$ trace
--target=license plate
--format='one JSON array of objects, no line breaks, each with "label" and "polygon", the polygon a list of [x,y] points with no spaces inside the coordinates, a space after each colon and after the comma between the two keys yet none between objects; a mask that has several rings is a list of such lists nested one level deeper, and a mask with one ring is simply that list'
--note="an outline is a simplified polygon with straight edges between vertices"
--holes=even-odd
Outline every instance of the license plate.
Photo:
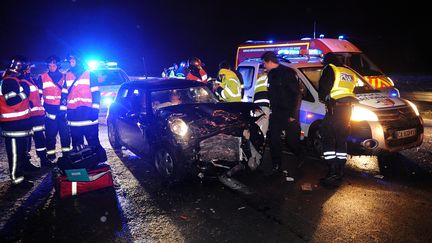
[{"label": "license plate", "polygon": [[409,129],[400,131],[396,131],[396,135],[395,133],[397,139],[409,137],[417,135],[416,134],[416,128],[412,128],[414,129]]}]

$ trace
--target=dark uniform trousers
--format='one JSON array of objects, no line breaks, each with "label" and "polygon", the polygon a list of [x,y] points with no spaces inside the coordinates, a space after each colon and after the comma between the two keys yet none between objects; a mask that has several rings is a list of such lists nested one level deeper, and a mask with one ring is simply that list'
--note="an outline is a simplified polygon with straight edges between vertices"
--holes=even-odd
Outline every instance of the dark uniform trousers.
[{"label": "dark uniform trousers", "polygon": [[323,154],[324,158],[328,163],[330,167],[334,166],[338,166],[342,168],[345,164],[347,159],[347,145],[346,141],[349,134],[349,127],[352,109],[352,104],[348,102],[329,102],[327,105],[327,111],[321,126],[320,132],[322,137],[323,149]]},{"label": "dark uniform trousers", "polygon": [[47,149],[49,155],[55,154],[57,134],[61,135],[60,136],[60,141],[63,153],[70,151],[70,142],[71,144],[70,132],[65,115],[55,115],[57,116],[50,115],[45,118],[46,129],[45,133],[46,137],[46,145]]},{"label": "dark uniform trousers", "polygon": [[31,150],[31,144],[32,137],[34,142],[37,156],[41,159],[41,161],[45,162],[47,149],[46,148],[46,140],[44,131],[45,129],[45,116],[36,116],[31,118],[33,134],[33,136],[29,137],[28,152]]},{"label": "dark uniform trousers", "polygon": [[303,160],[304,154],[300,142],[300,135],[301,129],[299,121],[288,122],[288,117],[277,112],[271,112],[270,119],[270,150],[273,167],[274,166],[278,165],[280,169],[281,163],[282,146],[281,139],[282,131],[285,131],[286,135],[285,137],[287,145],[292,152],[296,155],[299,160]]},{"label": "dark uniform trousers", "polygon": [[98,124],[93,124],[95,125],[79,126],[70,126],[71,135],[72,139],[72,146],[75,148],[84,145],[84,136],[89,146],[96,148],[99,158],[99,162],[103,162],[107,161],[106,151],[105,150],[101,145],[98,135]]},{"label": "dark uniform trousers", "polygon": [[13,183],[18,184],[24,179],[24,175],[23,171],[26,164],[28,160],[27,153],[28,148],[28,144],[30,136],[28,135],[26,136],[19,136],[13,137],[9,136],[5,136],[5,143],[7,155],[8,157],[9,169],[11,177]]}]

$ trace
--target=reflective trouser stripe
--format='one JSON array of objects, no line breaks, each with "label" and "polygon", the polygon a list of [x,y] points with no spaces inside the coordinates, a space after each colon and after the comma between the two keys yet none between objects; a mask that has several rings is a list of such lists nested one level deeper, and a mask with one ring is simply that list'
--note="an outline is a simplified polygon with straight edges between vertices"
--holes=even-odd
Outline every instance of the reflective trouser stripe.
[{"label": "reflective trouser stripe", "polygon": [[48,155],[52,155],[56,153],[56,151],[54,150],[48,150],[47,153]]},{"label": "reflective trouser stripe", "polygon": [[85,121],[68,121],[68,125],[71,126],[86,126],[98,124],[98,120],[90,121],[91,120],[87,120]]},{"label": "reflective trouser stripe", "polygon": [[330,155],[332,156],[324,156],[324,159],[327,160],[336,158],[336,156],[334,155]]},{"label": "reflective trouser stripe", "polygon": [[44,147],[42,148],[36,148],[36,152],[37,150],[38,152],[46,150],[46,148]]},{"label": "reflective trouser stripe", "polygon": [[67,152],[71,151],[71,147],[62,147],[61,151],[62,149],[62,152]]},{"label": "reflective trouser stripe", "polygon": [[72,186],[71,193],[72,195],[76,195],[77,193],[77,182],[72,182]]},{"label": "reflective trouser stripe", "polygon": [[60,110],[64,111],[67,110],[67,106],[61,105],[60,106]]},{"label": "reflective trouser stripe", "polygon": [[16,171],[17,161],[16,141],[16,139],[15,138],[11,138],[12,160],[12,171],[11,176],[14,183],[15,183],[16,178],[17,179],[15,175]]},{"label": "reflective trouser stripe", "polygon": [[56,119],[56,115],[52,114],[48,114],[48,112],[46,115],[49,119],[54,120]]},{"label": "reflective trouser stripe", "polygon": [[31,131],[2,131],[2,135],[6,137],[25,137],[33,134],[33,132]]},{"label": "reflective trouser stripe", "polygon": [[38,126],[34,126],[32,129],[33,133],[34,132],[44,131],[45,129],[45,125],[42,125]]},{"label": "reflective trouser stripe", "polygon": [[337,153],[334,151],[326,151],[328,152],[323,152],[323,155],[334,155]]}]

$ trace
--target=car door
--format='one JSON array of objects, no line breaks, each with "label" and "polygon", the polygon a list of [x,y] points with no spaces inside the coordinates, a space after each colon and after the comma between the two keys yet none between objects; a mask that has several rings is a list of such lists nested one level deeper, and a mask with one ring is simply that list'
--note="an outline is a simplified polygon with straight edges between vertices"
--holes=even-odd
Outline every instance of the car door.
[{"label": "car door", "polygon": [[128,144],[129,149],[136,153],[143,154],[147,154],[149,146],[146,136],[147,122],[148,122],[147,115],[148,114],[147,109],[147,96],[144,89],[140,88],[135,88],[130,90],[128,100],[130,104],[130,110],[125,114],[122,120],[123,126],[123,131],[122,137],[124,142]]}]

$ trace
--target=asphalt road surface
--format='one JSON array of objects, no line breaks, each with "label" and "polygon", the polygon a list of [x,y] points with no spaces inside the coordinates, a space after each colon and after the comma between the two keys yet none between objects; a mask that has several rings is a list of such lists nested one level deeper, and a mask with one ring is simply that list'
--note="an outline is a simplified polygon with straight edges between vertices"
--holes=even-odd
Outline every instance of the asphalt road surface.
[{"label": "asphalt road surface", "polygon": [[[239,174],[226,186],[216,180],[200,180],[193,178],[177,185],[169,185],[162,183],[153,166],[144,158],[139,158],[126,151],[116,154],[110,147],[107,139],[106,126],[100,125],[100,136],[107,151],[115,182],[115,187],[62,200],[55,197],[50,170],[46,169],[34,174],[35,187],[28,191],[15,191],[10,188],[7,171],[8,167],[3,143],[0,144],[0,230],[0,242],[218,242],[432,242],[432,177],[431,162],[432,129],[429,124],[425,129],[425,138],[422,146],[384,159],[380,164],[375,156],[351,157],[342,186],[335,190],[323,188],[318,184],[319,179],[326,174],[326,166],[311,155],[296,173],[294,182],[287,182],[284,176],[267,177],[263,175],[270,167],[267,155],[260,171]],[[296,164],[295,159],[287,152],[284,165],[290,167]]]}]

